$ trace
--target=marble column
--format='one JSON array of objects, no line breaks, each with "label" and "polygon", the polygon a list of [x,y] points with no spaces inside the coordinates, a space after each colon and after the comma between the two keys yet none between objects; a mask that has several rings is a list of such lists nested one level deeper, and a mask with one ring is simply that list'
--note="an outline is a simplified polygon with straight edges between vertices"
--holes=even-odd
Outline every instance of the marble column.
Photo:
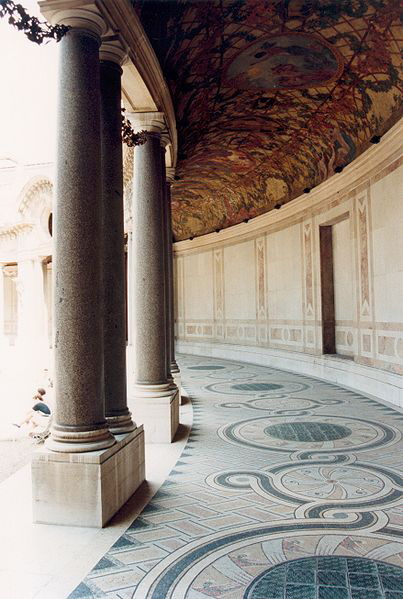
[{"label": "marble column", "polygon": [[133,279],[133,361],[131,365],[133,380],[130,396],[133,402],[133,412],[137,421],[144,423],[146,442],[171,442],[175,434],[179,421],[179,402],[178,389],[168,378],[166,350],[166,325],[167,311],[165,293],[163,186],[161,151],[161,132],[166,128],[162,113],[133,113],[127,115],[135,131],[146,130],[146,143],[134,148],[132,213],[133,219],[133,256],[130,275]]},{"label": "marble column", "polygon": [[99,52],[101,28],[97,22],[82,18],[59,42],[58,138],[56,172],[56,193],[53,226],[54,248],[54,328],[55,388],[56,408],[51,437],[47,441],[47,448],[60,452],[84,452],[102,449],[113,445],[115,441],[108,428],[105,417],[104,400],[102,303],[102,210]]},{"label": "marble column", "polygon": [[100,54],[101,117],[102,191],[103,223],[103,284],[104,294],[103,299],[104,321],[104,366],[105,412],[110,431],[115,434],[135,430],[127,404],[126,363],[126,308],[124,230],[123,179],[122,141],[121,132],[121,65],[126,55],[125,51],[114,44],[102,44]]},{"label": "marble column", "polygon": [[171,184],[174,178],[174,168],[169,166],[166,170],[166,207],[167,212],[166,225],[167,247],[167,270],[168,274],[167,278],[168,290],[169,327],[170,353],[170,368],[173,379],[181,395],[181,373],[175,358],[175,316],[174,293],[173,258],[173,240],[172,221],[171,198]]}]

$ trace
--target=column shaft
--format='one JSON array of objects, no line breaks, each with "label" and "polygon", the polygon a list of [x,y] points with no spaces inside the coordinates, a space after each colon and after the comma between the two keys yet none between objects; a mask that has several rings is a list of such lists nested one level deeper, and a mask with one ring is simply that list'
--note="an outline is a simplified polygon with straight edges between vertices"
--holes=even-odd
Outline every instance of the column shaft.
[{"label": "column shaft", "polygon": [[135,357],[134,378],[136,384],[167,385],[167,373],[165,353],[166,318],[164,288],[164,264],[162,199],[160,135],[147,133],[147,143],[136,148],[134,160],[133,221],[136,228],[133,238],[133,267],[135,284],[134,297],[134,314],[135,326],[133,335]]},{"label": "column shaft", "polygon": [[102,232],[100,114],[99,54],[99,37],[90,31],[72,28],[59,43],[59,81],[56,201],[54,215],[54,280],[55,382],[56,410],[52,434],[47,446],[52,450],[65,452],[86,451],[108,447],[115,442],[107,427],[104,412],[102,299],[101,244]]},{"label": "column shaft", "polygon": [[123,184],[122,144],[121,135],[121,67],[113,61],[102,61],[100,70],[101,98],[102,175],[103,223],[103,243],[104,335],[104,373],[105,395],[105,413],[111,432],[116,433],[128,432],[135,429],[127,405],[126,370],[126,302],[125,279]]},{"label": "column shaft", "polygon": [[168,242],[167,246],[168,252],[168,300],[170,315],[170,358],[171,362],[170,364],[171,372],[174,377],[176,383],[176,378],[180,373],[180,371],[175,358],[175,316],[174,293],[174,280],[173,257],[173,248],[172,246],[173,242],[172,221],[171,198],[171,191],[170,182],[167,180],[166,187],[167,219],[167,232]]},{"label": "column shaft", "polygon": [[166,315],[165,323],[166,325],[166,340],[165,349],[167,376],[169,381],[173,382],[171,371],[171,315],[170,306],[169,283],[169,243],[170,227],[168,211],[168,203],[166,181],[165,148],[164,143],[161,148],[161,161],[162,195],[163,226],[164,244],[163,252],[164,254],[164,292]]},{"label": "column shaft", "polygon": [[163,186],[165,179],[162,175],[163,163],[161,149],[161,137],[160,133],[164,126],[160,113],[149,113],[130,116],[137,130],[146,129],[146,143],[134,149],[132,210],[133,224],[131,274],[133,281],[133,303],[132,307],[133,323],[133,383],[131,388],[132,408],[137,421],[144,423],[147,442],[171,442],[177,429],[179,421],[179,404],[178,389],[169,377],[169,366],[167,358],[167,313],[165,289],[165,227],[163,207]]}]

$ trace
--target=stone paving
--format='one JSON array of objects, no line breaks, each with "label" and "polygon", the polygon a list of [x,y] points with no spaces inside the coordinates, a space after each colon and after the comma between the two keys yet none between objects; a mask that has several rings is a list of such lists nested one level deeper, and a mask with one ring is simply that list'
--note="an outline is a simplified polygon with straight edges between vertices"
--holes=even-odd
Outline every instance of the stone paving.
[{"label": "stone paving", "polygon": [[184,386],[193,404],[193,426],[187,445],[167,480],[145,509],[73,592],[69,599],[109,598],[114,599],[205,599],[210,597],[233,599],[403,599],[403,516],[401,462],[403,415],[394,408],[375,399],[319,380],[269,368],[195,356],[182,356],[180,362]]}]

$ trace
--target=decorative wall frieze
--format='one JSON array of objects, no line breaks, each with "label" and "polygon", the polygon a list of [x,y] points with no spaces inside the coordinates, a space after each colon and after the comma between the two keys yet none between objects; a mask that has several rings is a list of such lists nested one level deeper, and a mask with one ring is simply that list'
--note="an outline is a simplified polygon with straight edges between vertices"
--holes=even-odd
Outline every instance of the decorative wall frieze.
[{"label": "decorative wall frieze", "polygon": [[184,261],[183,256],[174,261],[174,298],[175,320],[175,333],[177,338],[183,338],[185,334],[184,322],[185,316],[185,304],[184,281]]},{"label": "decorative wall frieze", "polygon": [[359,195],[356,199],[357,221],[358,257],[359,271],[359,304],[360,316],[362,320],[372,320],[372,302],[370,284],[370,262],[369,239],[369,212],[368,191]]},{"label": "decorative wall frieze", "polygon": [[267,319],[267,286],[266,263],[266,236],[255,239],[256,274],[256,312],[258,321]]},{"label": "decorative wall frieze", "polygon": [[217,320],[224,320],[224,268],[223,249],[218,249],[214,251],[213,267],[214,277],[214,318]]},{"label": "decorative wall frieze", "polygon": [[314,307],[314,281],[313,258],[313,226],[312,222],[307,222],[303,224],[303,248],[304,252],[303,254],[304,258],[303,262],[304,266],[304,277],[305,313],[304,315],[306,320],[311,320],[315,318]]}]

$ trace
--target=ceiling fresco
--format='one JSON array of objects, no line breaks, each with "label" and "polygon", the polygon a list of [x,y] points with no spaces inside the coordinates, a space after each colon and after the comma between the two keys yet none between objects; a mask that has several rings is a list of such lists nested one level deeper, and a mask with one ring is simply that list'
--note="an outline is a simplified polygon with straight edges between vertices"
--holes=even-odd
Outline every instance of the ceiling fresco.
[{"label": "ceiling fresco", "polygon": [[172,96],[176,112],[179,141],[177,177],[172,189],[172,208],[175,239],[181,240],[233,225],[278,207],[317,185],[344,167],[368,147],[374,135],[380,136],[401,116],[401,94],[399,86],[399,40],[400,6],[398,0],[199,0],[170,1],[133,0],[134,5],[158,57]]}]

